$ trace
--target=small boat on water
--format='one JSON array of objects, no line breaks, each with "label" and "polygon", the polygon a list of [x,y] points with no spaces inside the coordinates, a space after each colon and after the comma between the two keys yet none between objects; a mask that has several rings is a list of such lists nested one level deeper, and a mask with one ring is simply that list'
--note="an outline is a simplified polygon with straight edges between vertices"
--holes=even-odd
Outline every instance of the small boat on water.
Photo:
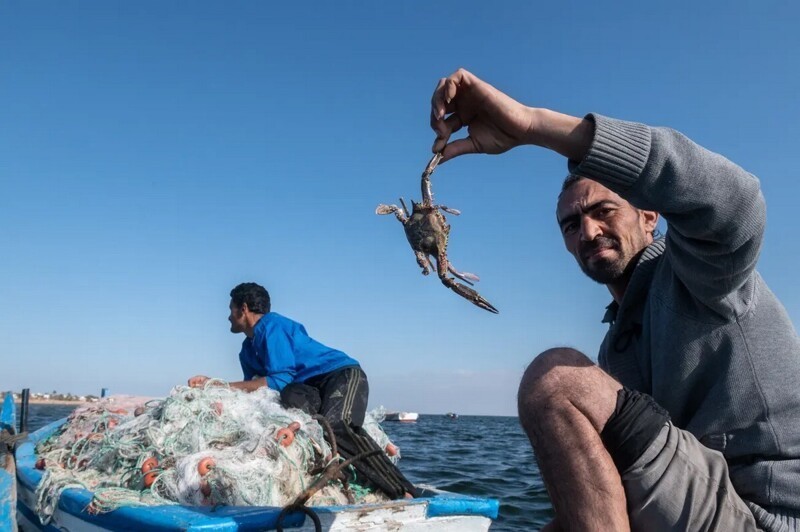
[{"label": "small boat on water", "polygon": [[445,414],[446,417],[453,420],[458,419],[458,414],[453,412],[449,412]]},{"label": "small boat on water", "polygon": [[[88,510],[94,493],[84,489],[68,488],[62,492],[50,521],[43,526],[34,510],[37,504],[36,489],[45,473],[36,468],[35,444],[54,433],[67,420],[59,420],[33,433],[16,450],[17,521],[24,530],[58,530],[81,531],[114,530],[276,530],[283,510],[279,507],[235,506],[214,507],[179,505],[147,506],[124,506],[107,513],[93,513]],[[310,507],[315,517],[297,511],[286,514],[281,526],[300,531],[345,531],[356,530],[376,532],[380,531],[411,530],[415,532],[486,532],[498,513],[498,501],[450,493],[426,486],[419,486],[419,498],[367,504]]]},{"label": "small boat on water", "polygon": [[0,411],[0,530],[8,530],[12,531],[17,529],[15,516],[17,503],[16,492],[16,470],[13,452],[13,438],[15,433],[16,411],[12,395],[7,393]]},{"label": "small boat on water", "polygon": [[419,419],[419,414],[414,412],[388,412],[385,416],[386,421],[415,422]]}]

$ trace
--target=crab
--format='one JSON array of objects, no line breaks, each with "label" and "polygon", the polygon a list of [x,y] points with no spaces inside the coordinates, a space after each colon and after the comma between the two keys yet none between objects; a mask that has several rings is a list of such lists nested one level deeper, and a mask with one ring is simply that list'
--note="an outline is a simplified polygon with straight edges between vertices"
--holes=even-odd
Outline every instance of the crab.
[{"label": "crab", "polygon": [[[450,227],[441,211],[454,215],[459,215],[460,211],[441,205],[434,205],[430,177],[443,156],[439,152],[431,159],[422,175],[421,185],[422,193],[422,203],[417,203],[412,200],[412,210],[410,214],[402,197],[400,201],[402,206],[381,204],[376,208],[376,214],[381,215],[393,214],[402,223],[407,238],[414,252],[423,275],[429,275],[431,268],[430,255],[435,258],[438,277],[444,285],[479,307],[493,313],[500,312],[470,286],[479,280],[478,276],[467,272],[460,272],[454,268],[447,258],[447,249]],[[452,275],[467,284],[460,283],[447,274]]]}]

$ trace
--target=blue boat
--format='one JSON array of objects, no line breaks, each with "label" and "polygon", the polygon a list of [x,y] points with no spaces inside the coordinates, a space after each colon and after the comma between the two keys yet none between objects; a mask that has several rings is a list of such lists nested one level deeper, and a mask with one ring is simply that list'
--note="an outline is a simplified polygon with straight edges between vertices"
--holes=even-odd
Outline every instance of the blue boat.
[{"label": "blue boat", "polygon": [[12,394],[8,393],[5,396],[0,414],[0,530],[7,531],[13,531],[17,528],[15,519],[16,495],[15,464],[12,443],[12,438],[15,432],[16,410]]},{"label": "blue boat", "polygon": [[[228,506],[214,508],[179,505],[124,507],[104,514],[92,514],[87,511],[93,495],[89,490],[71,488],[63,491],[51,520],[47,525],[43,525],[34,511],[36,504],[35,491],[44,474],[36,468],[35,445],[57,430],[67,420],[59,420],[33,433],[16,450],[17,478],[17,522],[24,530],[81,531],[114,530],[182,531],[228,530],[233,531],[277,530],[282,508],[276,507]],[[317,526],[312,516],[299,511],[288,513],[282,520],[283,528],[295,531],[384,531],[407,530],[417,532],[470,532],[487,531],[492,521],[498,514],[498,501],[449,493],[430,487],[421,487],[421,497],[383,503],[337,506],[315,506],[311,508],[319,521]]]}]

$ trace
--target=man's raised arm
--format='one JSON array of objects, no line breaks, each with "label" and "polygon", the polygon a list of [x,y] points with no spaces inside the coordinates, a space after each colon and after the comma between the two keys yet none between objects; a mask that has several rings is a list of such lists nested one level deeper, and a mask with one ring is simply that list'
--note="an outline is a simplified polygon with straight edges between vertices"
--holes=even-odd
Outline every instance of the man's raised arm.
[{"label": "man's raised arm", "polygon": [[677,131],[590,115],[595,124],[595,133],[591,148],[579,165],[571,165],[572,172],[595,180],[622,196],[637,208],[659,212],[668,223],[666,252],[675,273],[693,296],[723,315],[738,315],[746,309],[748,296],[736,297],[735,293],[744,286],[754,269],[759,255],[765,223],[766,209],[758,179],[722,156],[704,149]]},{"label": "man's raised arm", "polygon": [[[499,154],[521,145],[531,144],[551,149],[573,160],[581,160],[588,151],[592,139],[593,125],[591,121],[544,109],[525,106],[462,68],[453,74],[440,80],[432,96],[431,109],[431,126],[437,135],[433,148],[434,152],[444,151],[443,161],[468,153]],[[449,142],[450,136],[466,125],[468,129],[468,137]]]}]

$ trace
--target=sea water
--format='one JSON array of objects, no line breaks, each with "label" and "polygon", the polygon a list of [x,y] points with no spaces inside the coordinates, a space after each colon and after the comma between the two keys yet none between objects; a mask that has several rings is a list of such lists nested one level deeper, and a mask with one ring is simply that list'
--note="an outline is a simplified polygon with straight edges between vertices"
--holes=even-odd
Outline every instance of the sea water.
[{"label": "sea water", "polygon": [[[466,416],[450,419],[443,415],[421,415],[417,422],[383,422],[384,429],[401,451],[400,469],[414,484],[427,484],[452,492],[497,499],[500,503],[500,514],[491,527],[492,532],[526,532],[539,529],[553,517],[552,509],[527,439],[516,417]],[[30,404],[28,430],[31,432],[51,422],[67,416],[75,407],[68,405],[52,405]]]}]

